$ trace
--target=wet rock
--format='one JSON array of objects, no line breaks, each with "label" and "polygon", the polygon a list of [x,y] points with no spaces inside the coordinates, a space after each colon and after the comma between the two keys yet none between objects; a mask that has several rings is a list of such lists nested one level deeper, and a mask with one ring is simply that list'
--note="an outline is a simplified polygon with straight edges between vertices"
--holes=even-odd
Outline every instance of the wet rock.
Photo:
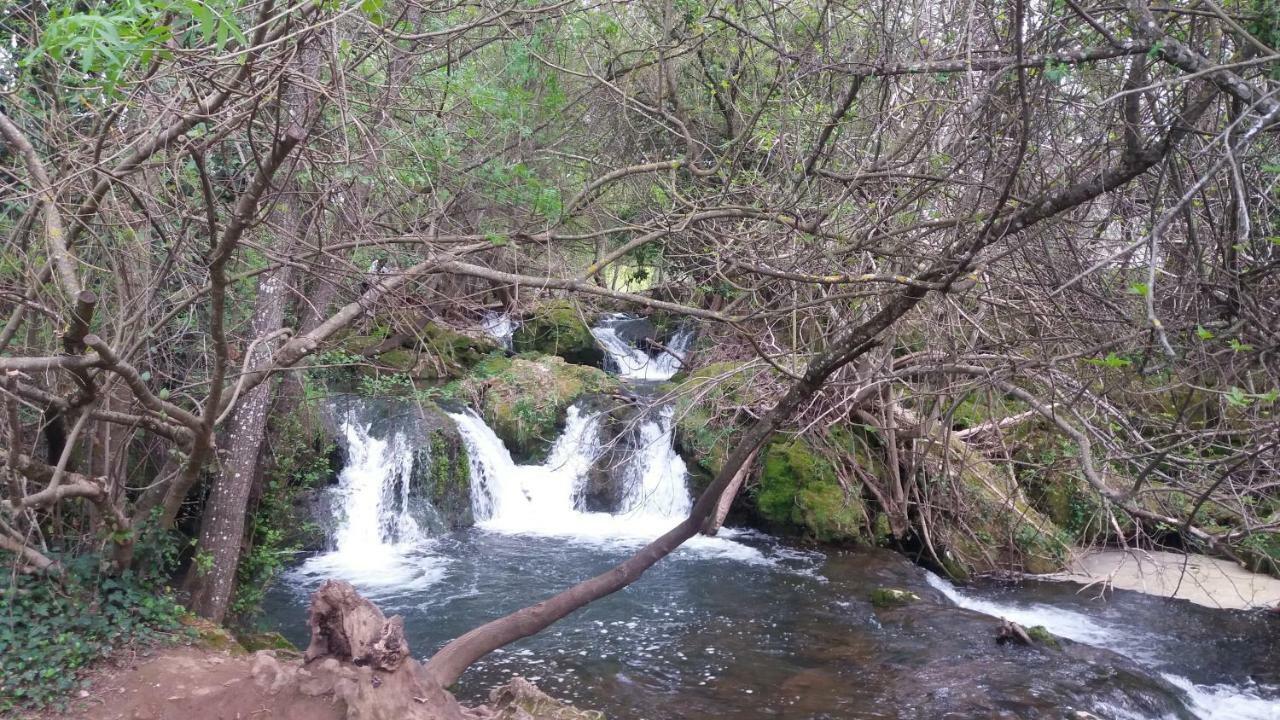
[{"label": "wet rock", "polygon": [[439,520],[449,529],[456,529],[474,524],[474,519],[470,495],[470,469],[466,447],[457,430],[451,422],[428,431],[426,441],[414,454],[413,473],[413,486],[419,490],[421,498],[428,499]]},{"label": "wet rock", "polygon": [[877,588],[870,593],[870,599],[873,607],[880,608],[900,607],[920,600],[919,596],[913,592],[892,588]]},{"label": "wet rock", "polygon": [[520,353],[536,353],[558,356],[570,363],[602,368],[604,353],[590,331],[590,317],[584,315],[576,304],[566,300],[558,300],[541,305],[523,318],[513,337],[513,348]]},{"label": "wet rock", "polygon": [[644,420],[644,408],[638,404],[623,403],[608,410],[601,425],[601,452],[590,470],[575,499],[575,505],[580,511],[617,513],[627,492],[623,470],[634,455],[640,442],[639,425]]}]

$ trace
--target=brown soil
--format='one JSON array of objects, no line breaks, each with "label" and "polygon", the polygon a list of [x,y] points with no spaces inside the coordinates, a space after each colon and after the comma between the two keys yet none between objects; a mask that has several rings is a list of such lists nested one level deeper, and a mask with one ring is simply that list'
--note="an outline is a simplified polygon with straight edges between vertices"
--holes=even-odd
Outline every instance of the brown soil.
[{"label": "brown soil", "polygon": [[90,677],[89,685],[64,713],[49,713],[43,718],[81,718],[89,720],[260,720],[269,718],[283,720],[344,720],[345,708],[324,697],[308,697],[287,686],[273,695],[255,681],[253,670],[254,656],[187,646],[154,648],[146,655],[117,656],[101,664]]}]

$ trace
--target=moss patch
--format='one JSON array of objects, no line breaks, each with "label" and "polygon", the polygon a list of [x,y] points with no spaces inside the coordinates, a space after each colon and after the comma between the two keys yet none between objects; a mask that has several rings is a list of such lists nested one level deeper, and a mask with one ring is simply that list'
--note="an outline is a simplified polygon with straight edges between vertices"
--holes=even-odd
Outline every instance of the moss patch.
[{"label": "moss patch", "polygon": [[841,484],[830,461],[819,455],[802,437],[784,440],[774,440],[765,449],[759,480],[753,491],[757,509],[761,516],[772,524],[792,528],[817,540],[825,542],[848,542],[863,539],[867,525],[867,512],[862,502],[860,486],[847,491]]},{"label": "moss patch", "polygon": [[[465,446],[457,432],[443,427],[430,431],[427,443],[419,458],[415,458],[415,481],[422,486],[424,493],[449,528],[465,527],[474,523],[470,493],[470,466]],[[423,461],[421,467],[417,464],[419,460]]]},{"label": "moss patch", "polygon": [[299,649],[291,642],[281,634],[277,632],[255,632],[253,633],[245,633],[237,635],[237,639],[240,645],[245,651],[252,653],[261,650],[275,650],[295,655],[299,654]]}]

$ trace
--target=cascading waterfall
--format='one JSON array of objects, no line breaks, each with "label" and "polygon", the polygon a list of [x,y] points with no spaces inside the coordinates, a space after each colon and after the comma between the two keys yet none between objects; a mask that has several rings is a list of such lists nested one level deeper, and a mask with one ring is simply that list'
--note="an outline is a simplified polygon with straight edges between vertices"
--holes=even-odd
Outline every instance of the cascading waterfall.
[{"label": "cascading waterfall", "polygon": [[[545,462],[519,466],[501,440],[479,415],[470,410],[451,414],[467,447],[472,479],[472,508],[479,527],[493,532],[561,537],[596,544],[647,542],[663,534],[686,516],[691,506],[685,464],[672,447],[673,408],[652,409],[627,436],[625,462],[607,471],[620,474],[622,496],[618,513],[581,511],[576,502],[592,468],[602,454],[600,417],[575,406],[568,409],[565,429],[552,447]],[[650,381],[671,377],[679,367],[679,359],[653,359],[618,336],[608,322],[593,329],[624,379]],[[692,551],[753,562],[764,561],[759,550],[733,541],[729,532],[718,538],[698,537],[685,544]],[[682,330],[668,342],[668,348],[683,355],[692,340],[692,331]]]},{"label": "cascading waterfall", "polygon": [[473,511],[478,522],[489,529],[517,532],[564,532],[575,521],[574,494],[598,454],[599,421],[597,417],[579,412],[578,407],[570,407],[565,430],[552,447],[545,462],[537,465],[517,465],[502,442],[475,412],[470,410],[452,414],[467,447],[472,479],[472,495]]},{"label": "cascading waterfall", "polygon": [[621,377],[631,380],[650,381],[661,381],[669,379],[679,371],[694,336],[693,329],[683,328],[675,333],[665,344],[666,349],[653,356],[627,342],[617,331],[616,323],[625,317],[611,317],[591,331],[606,351],[611,363]]},{"label": "cascading waterfall", "polygon": [[413,458],[404,436],[398,433],[386,440],[372,437],[369,425],[343,424],[349,459],[340,476],[336,494],[345,516],[335,535],[336,552],[360,555],[383,550],[388,546],[421,542],[426,538],[409,511],[409,497]]},{"label": "cascading waterfall", "polygon": [[513,339],[515,324],[509,314],[489,311],[485,313],[481,320],[481,327],[484,333],[501,344],[503,348],[510,350],[513,346]]},{"label": "cascading waterfall", "polygon": [[683,460],[674,450],[672,431],[674,410],[669,406],[659,409],[657,418],[645,420],[638,430],[638,441],[634,457],[625,470],[625,486],[627,490],[622,502],[622,512],[627,513],[645,513],[676,520],[687,515],[692,504],[686,485],[687,468]]},{"label": "cascading waterfall", "polygon": [[[1162,657],[1148,646],[1143,635],[1123,625],[1117,626],[1083,613],[1042,604],[1015,605],[969,595],[935,574],[929,573],[926,581],[958,606],[981,613],[1015,622],[1025,627],[1044,626],[1049,632],[1073,641],[1110,650],[1146,666],[1159,666],[1175,659]],[[1280,705],[1273,699],[1267,699],[1245,687],[1225,684],[1199,685],[1179,675],[1161,672],[1161,677],[1187,694],[1189,709],[1203,720],[1277,720],[1280,716]],[[1105,710],[1119,713],[1124,711],[1116,707]]]},{"label": "cascading waterfall", "polygon": [[399,591],[418,589],[437,581],[442,575],[443,561],[437,557],[425,562],[421,555],[431,541],[412,514],[410,496],[414,455],[404,434],[397,432],[386,438],[374,437],[371,423],[344,421],[341,428],[346,444],[348,461],[340,473],[337,486],[332,489],[334,507],[341,509],[333,537],[334,551],[311,558],[296,571],[304,577],[335,575],[347,579],[377,597],[384,588]]}]

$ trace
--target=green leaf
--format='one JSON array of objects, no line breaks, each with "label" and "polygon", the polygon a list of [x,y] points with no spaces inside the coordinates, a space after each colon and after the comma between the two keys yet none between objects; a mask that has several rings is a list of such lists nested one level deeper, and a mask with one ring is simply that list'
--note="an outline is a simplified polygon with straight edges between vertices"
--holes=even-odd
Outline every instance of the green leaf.
[{"label": "green leaf", "polygon": [[1243,407],[1250,404],[1250,398],[1238,387],[1233,386],[1226,394],[1225,396],[1229,404],[1238,407]]},{"label": "green leaf", "polygon": [[1196,329],[1196,333],[1198,337],[1202,340],[1212,340],[1215,336],[1212,332],[1206,329],[1202,325],[1197,325]]}]

